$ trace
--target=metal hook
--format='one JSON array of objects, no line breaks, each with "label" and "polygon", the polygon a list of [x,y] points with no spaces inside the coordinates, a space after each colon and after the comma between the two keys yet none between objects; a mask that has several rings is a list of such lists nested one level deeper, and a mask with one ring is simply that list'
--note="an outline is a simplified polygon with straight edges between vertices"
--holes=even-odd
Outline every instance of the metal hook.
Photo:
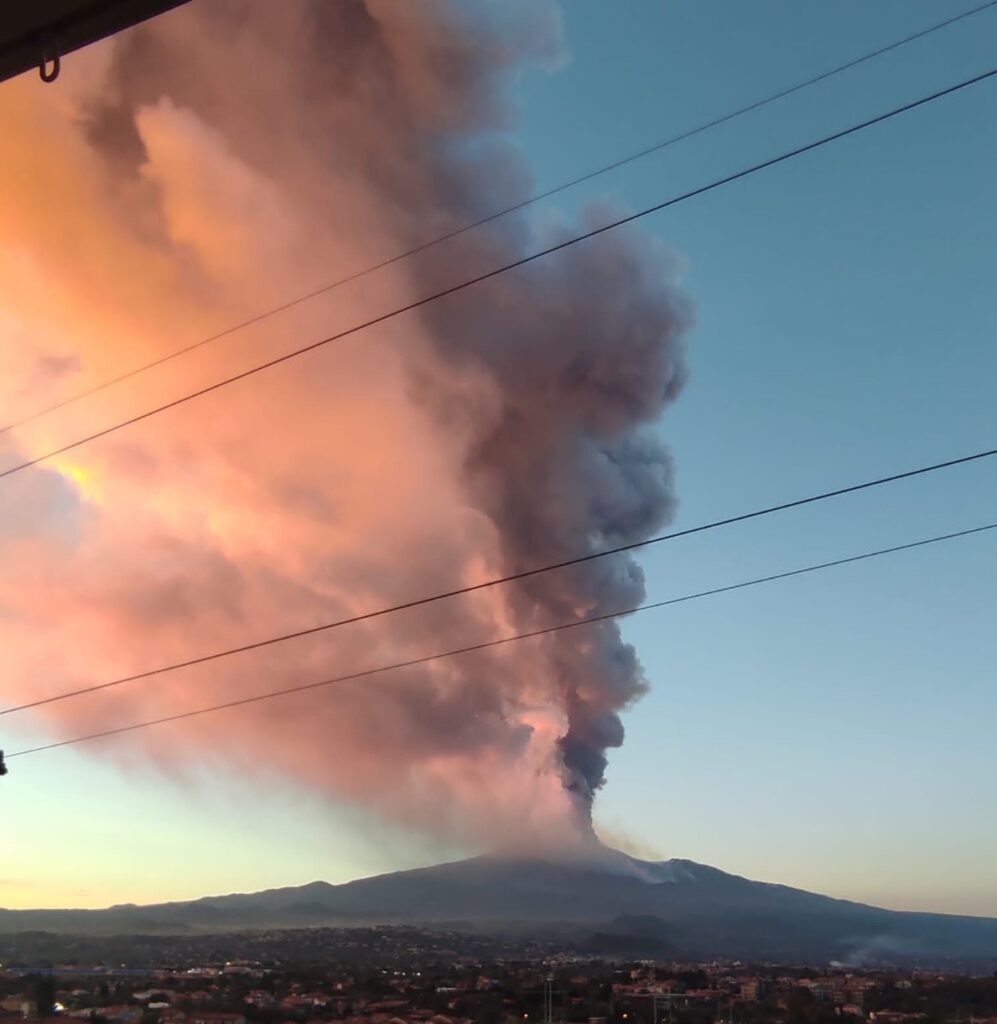
[{"label": "metal hook", "polygon": [[[43,82],[50,83],[55,81],[60,72],[61,64],[58,46],[52,41],[42,43],[39,70],[40,76]],[[51,62],[51,71],[47,68]]]}]

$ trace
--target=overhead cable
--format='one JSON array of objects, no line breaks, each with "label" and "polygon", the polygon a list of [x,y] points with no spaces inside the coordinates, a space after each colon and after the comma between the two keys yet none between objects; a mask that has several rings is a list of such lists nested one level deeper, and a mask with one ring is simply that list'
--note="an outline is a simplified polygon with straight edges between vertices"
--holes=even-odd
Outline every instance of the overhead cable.
[{"label": "overhead cable", "polygon": [[683,538],[827,500],[977,461],[997,455],[997,448],[993,448],[792,500],[638,541],[493,578],[479,583],[432,594],[367,612],[172,663],[108,681],[64,692],[1,710],[0,716],[14,713],[111,688],[273,645],[393,614],[561,569]]},{"label": "overhead cable", "polygon": [[97,384],[0,427],[0,435],[119,384],[184,355],[243,330],[324,294],[425,251],[529,206],[734,120],[954,24],[997,6],[997,0],[989,0],[983,3],[775,92],[566,181],[448,232],[442,234],[255,315],[213,334]]},{"label": "overhead cable", "polygon": [[997,528],[996,522],[988,524],[807,566],[647,604],[571,620],[536,630],[516,634],[342,675],[327,679],[266,692],[158,718],[140,721],[13,752],[7,755],[7,760],[109,737],[233,708],[354,681],[547,635],[569,629],[582,627],[725,593],[904,551],[983,533]]},{"label": "overhead cable", "polygon": [[444,298],[455,294],[579,243],[593,238],[802,155],[997,76],[997,67],[790,150],[618,219],[484,272],[400,306],[343,330],[239,372],[97,431],[0,471],[0,480],[145,420],[306,354]]}]

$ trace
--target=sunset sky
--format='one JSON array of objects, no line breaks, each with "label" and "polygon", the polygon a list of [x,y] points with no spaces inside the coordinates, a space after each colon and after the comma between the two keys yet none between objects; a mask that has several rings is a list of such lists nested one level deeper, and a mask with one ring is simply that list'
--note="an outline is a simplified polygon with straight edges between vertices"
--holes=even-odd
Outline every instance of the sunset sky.
[{"label": "sunset sky", "polygon": [[[386,324],[0,482],[0,686],[7,705],[497,574],[575,537],[630,537],[686,526],[993,446],[997,437],[997,310],[993,302],[997,86],[991,81],[661,214],[583,251],[580,245],[440,313]],[[610,760],[592,812],[601,837],[642,857],[689,857],[733,872],[896,908],[997,915],[995,537],[993,533],[637,616],[622,626],[645,668],[648,694],[614,633],[518,649],[13,760],[0,788],[6,836],[0,906],[98,906],[350,878],[516,843],[556,847],[575,827],[576,802],[561,783],[590,769],[552,768],[565,729]],[[369,0],[367,16],[381,31],[374,61],[345,16],[322,78],[311,80],[298,16],[227,2],[216,39],[202,34],[202,0],[138,31],[67,58],[55,86],[28,75],[0,86],[0,418],[4,423],[447,230],[970,7],[917,0],[806,5],[669,2],[445,5]],[[996,8],[723,127],[561,194],[485,234],[369,277],[0,438],[0,469],[415,297],[618,210],[638,209],[992,67]],[[636,591],[632,576],[608,570],[531,591],[497,594],[235,659],[0,719],[0,746],[8,751],[542,624],[541,612],[588,613]],[[997,520],[997,466],[987,461],[651,549],[639,557],[652,601]],[[578,359],[598,386],[559,389]],[[610,734],[618,710],[627,733],[620,748]]]}]

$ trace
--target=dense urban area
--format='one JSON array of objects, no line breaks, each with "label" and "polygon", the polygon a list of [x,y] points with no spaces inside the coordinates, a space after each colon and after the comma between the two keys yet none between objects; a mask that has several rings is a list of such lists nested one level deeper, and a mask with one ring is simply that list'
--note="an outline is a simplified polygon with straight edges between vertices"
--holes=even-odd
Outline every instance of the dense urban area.
[{"label": "dense urban area", "polygon": [[510,1024],[551,1021],[589,1024],[823,1024],[865,1021],[869,1024],[997,1024],[997,972],[971,974],[948,970],[838,965],[796,966],[735,963],[680,963],[655,960],[594,958],[561,951],[549,942],[400,927],[373,927],[352,929],[316,929],[210,937],[58,937],[41,933],[5,937],[0,943],[0,1024],[27,1019],[42,1024],[92,1021],[98,1024]]}]

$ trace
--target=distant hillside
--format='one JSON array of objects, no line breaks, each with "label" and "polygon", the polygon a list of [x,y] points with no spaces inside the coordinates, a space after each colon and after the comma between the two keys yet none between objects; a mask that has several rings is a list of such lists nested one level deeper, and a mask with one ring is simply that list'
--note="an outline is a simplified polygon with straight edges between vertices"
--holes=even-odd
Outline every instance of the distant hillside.
[{"label": "distant hillside", "polygon": [[560,925],[578,936],[581,924],[593,949],[674,954],[782,960],[858,960],[870,957],[938,962],[947,959],[997,960],[997,919],[889,911],[774,884],[755,882],[686,860],[644,863],[609,850],[601,861],[589,863],[479,858],[372,877],[340,885],[318,882],[302,886],[148,906],[118,906],[103,910],[0,910],[0,933],[36,930],[98,934],[212,932],[264,928],[385,923],[460,923],[477,927],[557,930]]}]

